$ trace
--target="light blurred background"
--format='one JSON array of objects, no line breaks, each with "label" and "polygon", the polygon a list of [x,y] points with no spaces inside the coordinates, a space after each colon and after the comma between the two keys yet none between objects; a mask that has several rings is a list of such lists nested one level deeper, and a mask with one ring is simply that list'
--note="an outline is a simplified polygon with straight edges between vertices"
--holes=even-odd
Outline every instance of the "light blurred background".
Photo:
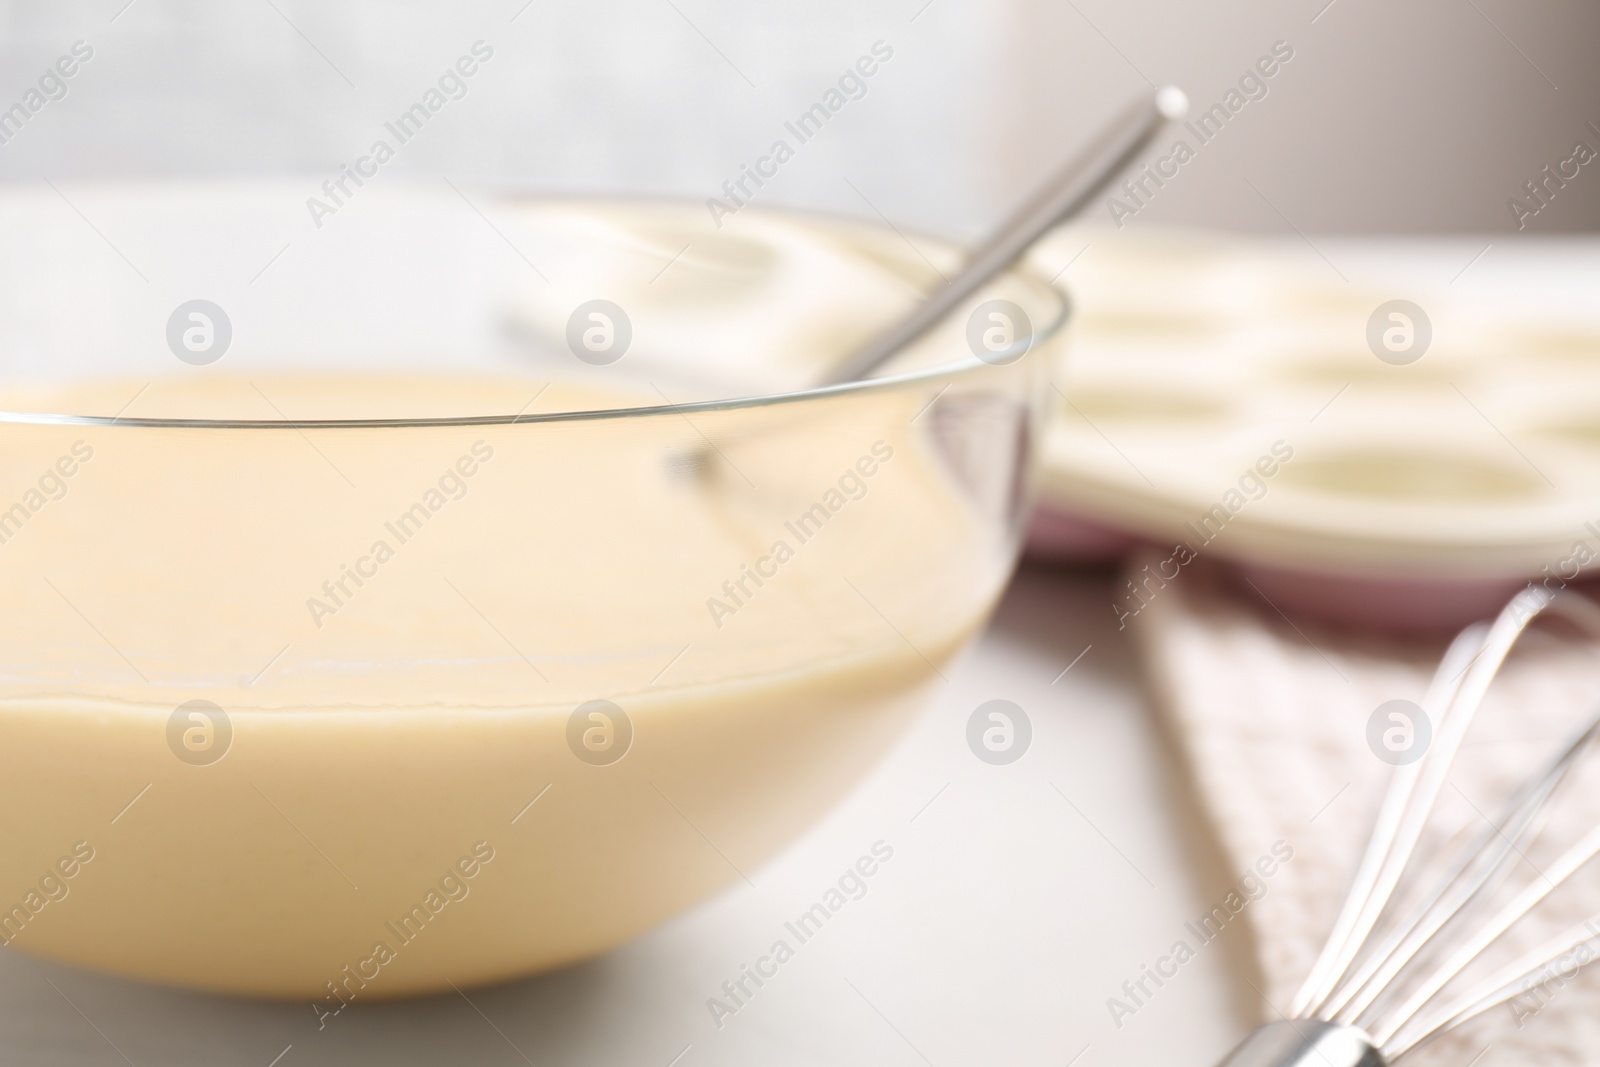
[{"label": "light blurred background", "polygon": [[[895,51],[861,100],[852,102],[757,195],[757,204],[831,210],[966,238],[976,234],[1116,106],[1151,83],[1178,82],[1200,109],[1216,102],[1277,41],[1289,42],[1295,56],[1130,226],[1181,223],[1254,231],[1516,233],[1507,201],[1582,139],[1600,148],[1600,6],[1583,0],[1419,0],[1401,5],[1355,0],[1189,4],[1163,0],[867,0],[752,5],[695,0],[496,0],[492,2],[197,0],[15,0],[0,5],[0,107],[12,104],[78,39],[95,49],[62,100],[49,104],[0,150],[0,179],[21,182],[102,176],[305,172],[322,178],[358,156],[478,38],[496,50],[462,101],[450,104],[385,172],[443,173],[453,180],[553,191],[666,194],[700,200],[716,194],[880,39]],[[1586,167],[1523,232],[1543,234],[1600,229],[1600,167]]]},{"label": "light blurred background", "polygon": [[[1163,82],[1181,84],[1199,112],[1217,103],[1280,41],[1294,56],[1131,221],[1128,232],[1190,226],[1277,236],[1318,273],[1289,297],[1319,296],[1340,263],[1355,278],[1411,261],[1451,303],[1411,291],[1336,290],[1345,317],[1287,321],[1311,300],[1279,304],[1280,365],[1254,358],[1278,337],[1253,317],[1282,259],[1251,260],[1231,303],[1201,306],[1217,288],[1147,282],[1098,251],[1069,280],[1089,311],[1108,292],[1161,326],[1160,310],[1217,315],[1205,363],[1168,344],[1173,373],[1121,372],[1102,328],[1098,409],[1092,374],[1067,383],[1086,465],[1129,496],[1158,479],[1185,519],[1202,514],[1283,431],[1328,477],[1340,531],[1363,505],[1379,533],[1416,495],[1457,543],[1478,519],[1533,514],[1523,498],[1460,512],[1431,456],[1519,476],[1546,517],[1526,542],[1567,545],[1600,510],[1587,452],[1561,495],[1542,471],[1600,438],[1596,330],[1461,356],[1444,342],[1479,333],[1458,307],[1496,311],[1539,298],[1592,314],[1600,275],[1592,241],[1535,239],[1600,231],[1600,158],[1585,165],[1520,232],[1507,202],[1584,142],[1600,150],[1600,4],[1593,0],[1246,0],[1225,5],[1156,0],[766,0],[491,0],[0,0],[0,118],[79,40],[94,56],[1,147],[0,352],[9,374],[120,359],[155,373],[178,372],[163,330],[175,306],[199,295],[221,302],[238,328],[228,372],[291,356],[401,362],[496,349],[506,276],[531,274],[514,242],[468,215],[444,183],[556,193],[664,195],[703,203],[758,158],[880,41],[894,56],[755,196],[756,205],[833,212],[972,241],[1129,98]],[[860,942],[848,939],[729,1038],[716,1038],[700,1001],[768,929],[769,901],[737,893],[600,962],[499,990],[485,1006],[510,1033],[495,1033],[451,999],[381,1010],[317,1046],[304,1008],[203,1000],[5,957],[0,1042],[34,1040],[37,1062],[110,1062],[90,1015],[142,1062],[251,1062],[335,1062],[463,1059],[456,1042],[521,1042],[541,1062],[655,1063],[697,1048],[683,1065],[742,1063],[918,1062],[837,977],[846,967],[895,977],[907,1033],[937,1035],[932,1060],[1070,1064],[1151,1063],[1210,1063],[1260,1011],[1253,990],[1227,977],[1250,946],[1208,956],[1134,1028],[1108,1022],[1103,999],[1209,903],[1257,845],[1213,849],[1202,805],[1151,712],[1145,664],[1117,617],[1121,578],[1031,568],[967,667],[883,773],[761,880],[800,900],[856,856],[865,828],[888,824],[907,841],[902,887],[875,889]],[[373,181],[397,192],[411,179],[446,203],[406,215],[374,193],[307,253],[304,197],[360,156],[479,39],[494,55]],[[1040,748],[1007,784],[970,758],[960,732],[979,702],[1013,696],[1038,716]],[[1367,348],[1366,316],[1391,294],[1424,299],[1440,330],[1440,347],[1407,378]],[[181,182],[142,200],[112,180],[289,176],[246,227]],[[1333,692],[1320,649],[1293,660],[1295,697]],[[1212,402],[1229,425],[1171,418],[1184,442],[1135,432]],[[1292,810],[1298,836],[1344,791],[1331,787]],[[1336,462],[1375,441],[1390,450],[1347,479]],[[1341,708],[1357,758],[1373,701]],[[1398,476],[1399,442],[1423,441],[1415,486]],[[1446,235],[1421,252],[1371,235]],[[1245,522],[1293,498],[1285,476]],[[1228,356],[1276,375],[1229,377]],[[1301,860],[1318,893],[1339,878]],[[1280,611],[1248,601],[1265,633]],[[1420,396],[1445,412],[1434,423],[1418,418]],[[1370,689],[1402,675],[1379,662]],[[1506,1046],[1483,1066],[1518,1060]],[[1285,887],[1285,913],[1306,912]],[[1281,394],[1236,385],[1285,383]]]}]

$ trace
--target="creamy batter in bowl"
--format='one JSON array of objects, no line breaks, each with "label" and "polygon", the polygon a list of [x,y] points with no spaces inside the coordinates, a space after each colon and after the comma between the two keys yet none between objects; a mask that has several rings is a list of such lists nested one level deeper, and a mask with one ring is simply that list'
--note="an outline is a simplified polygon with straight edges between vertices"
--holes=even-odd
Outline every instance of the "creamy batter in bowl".
[{"label": "creamy batter in bowl", "polygon": [[[1011,571],[1026,518],[1064,301],[1043,281],[1014,274],[983,295],[1025,307],[1041,336],[1022,358],[1000,364],[974,358],[956,321],[880,380],[829,389],[671,404],[625,361],[599,369],[557,352],[525,375],[337,370],[236,374],[224,362],[150,380],[130,375],[9,383],[0,420],[0,629],[0,936],[18,950],[141,978],[248,995],[307,998],[330,1014],[348,1003],[510,978],[603,952],[741,878],[814,820],[883,752],[985,617]],[[783,222],[883,268],[902,269],[895,234],[790,218]],[[681,207],[616,207],[661,229],[687,224]]]}]

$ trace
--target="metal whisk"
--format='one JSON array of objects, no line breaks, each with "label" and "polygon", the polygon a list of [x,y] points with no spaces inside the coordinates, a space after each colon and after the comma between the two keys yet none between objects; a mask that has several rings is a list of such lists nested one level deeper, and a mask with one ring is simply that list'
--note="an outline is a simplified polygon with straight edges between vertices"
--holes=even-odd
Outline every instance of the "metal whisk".
[{"label": "metal whisk", "polygon": [[1511,1000],[1548,978],[1559,960],[1592,959],[1600,945],[1600,909],[1587,921],[1513,960],[1451,997],[1441,996],[1454,980],[1600,851],[1600,825],[1592,829],[1502,904],[1493,899],[1517,860],[1542,831],[1548,803],[1587,750],[1600,738],[1600,713],[1584,724],[1537,773],[1514,792],[1492,824],[1468,841],[1415,906],[1401,908],[1395,891],[1411,867],[1413,880],[1424,876],[1416,849],[1466,733],[1494,677],[1520,636],[1538,615],[1564,618],[1600,640],[1600,606],[1572,593],[1531,586],[1517,595],[1493,623],[1470,626],[1450,645],[1422,704],[1436,730],[1432,746],[1420,760],[1396,768],[1352,887],[1322,953],[1293,1002],[1288,1018],[1255,1029],[1219,1067],[1387,1067],[1419,1046]]}]

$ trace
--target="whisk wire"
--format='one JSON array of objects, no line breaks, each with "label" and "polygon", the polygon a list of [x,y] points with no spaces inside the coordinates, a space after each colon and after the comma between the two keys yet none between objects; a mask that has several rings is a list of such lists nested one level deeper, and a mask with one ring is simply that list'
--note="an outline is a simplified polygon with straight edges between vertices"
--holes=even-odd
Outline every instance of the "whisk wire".
[{"label": "whisk wire", "polygon": [[1390,901],[1403,872],[1409,864],[1476,707],[1523,629],[1554,600],[1555,595],[1541,586],[1531,586],[1518,593],[1489,628],[1472,655],[1474,628],[1465,631],[1453,644],[1425,696],[1424,711],[1438,723],[1432,748],[1423,759],[1398,769],[1386,795],[1356,881],[1332,936],[1295,1002],[1295,1013],[1320,1016],[1326,1001],[1343,980]]},{"label": "whisk wire", "polygon": [[[1336,990],[1323,1009],[1339,1022],[1358,1023],[1362,1015],[1433,938],[1486,890],[1497,874],[1506,874],[1513,853],[1525,859],[1518,844],[1537,834],[1537,821],[1582,754],[1600,737],[1600,712],[1596,713],[1570,743],[1533,779],[1510,799],[1497,820],[1487,824],[1466,846],[1454,868],[1441,881],[1437,890],[1415,910],[1410,920],[1393,930],[1353,975]],[[1501,841],[1497,849],[1490,851],[1496,837]]]},{"label": "whisk wire", "polygon": [[1470,937],[1398,1008],[1392,1021],[1369,1031],[1380,1044],[1386,1043],[1451,981],[1515,924],[1600,852],[1600,827],[1596,827],[1558,858],[1543,875],[1520,892],[1489,920],[1487,924]]},{"label": "whisk wire", "polygon": [[1434,1037],[1469,1021],[1556,977],[1548,971],[1565,957],[1586,952],[1589,959],[1600,953],[1600,913],[1493,973],[1440,1011],[1411,1027],[1408,1033],[1397,1032],[1383,1047],[1382,1051],[1391,1062]]},{"label": "whisk wire", "polygon": [[[1291,1004],[1290,1017],[1311,1017],[1318,1014],[1359,948],[1360,937],[1356,933],[1368,903],[1374,893],[1390,849],[1399,830],[1401,816],[1421,770],[1418,763],[1399,766],[1384,797],[1372,833],[1352,885],[1321,954]],[[1432,715],[1452,697],[1462,676],[1480,651],[1489,627],[1481,624],[1466,629],[1452,643],[1424,698],[1424,711]]]},{"label": "whisk wire", "polygon": [[[1600,711],[1593,714],[1529,781],[1517,789],[1486,828],[1464,835],[1467,846],[1459,855],[1448,849],[1449,871],[1400,917],[1396,888],[1419,861],[1418,848],[1471,724],[1498,671],[1530,623],[1544,612],[1567,620],[1600,642],[1600,605],[1569,591],[1531,585],[1516,595],[1492,624],[1469,627],[1451,645],[1428,688],[1423,707],[1435,725],[1433,744],[1419,761],[1395,768],[1351,889],[1328,940],[1292,1004],[1291,1018],[1256,1029],[1224,1063],[1231,1067],[1379,1067],[1528,990],[1552,982],[1550,969],[1569,956],[1568,967],[1582,966],[1600,952],[1600,915],[1535,949],[1438,1007],[1435,1002],[1496,942],[1600,852],[1600,825],[1593,828],[1470,933],[1467,921],[1492,903],[1521,860],[1538,870],[1524,849],[1541,838],[1552,800],[1583,755],[1600,740]],[[1445,945],[1459,930],[1465,936],[1454,949]]]}]

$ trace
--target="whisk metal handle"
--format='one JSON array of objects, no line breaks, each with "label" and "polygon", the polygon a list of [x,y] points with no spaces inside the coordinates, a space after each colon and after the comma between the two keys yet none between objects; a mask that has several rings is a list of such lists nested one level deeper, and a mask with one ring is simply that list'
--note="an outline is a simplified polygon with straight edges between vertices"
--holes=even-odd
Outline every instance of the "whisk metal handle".
[{"label": "whisk metal handle", "polygon": [[1387,1062],[1363,1031],[1351,1026],[1314,1019],[1280,1020],[1264,1025],[1251,1032],[1217,1067],[1387,1067]]}]

